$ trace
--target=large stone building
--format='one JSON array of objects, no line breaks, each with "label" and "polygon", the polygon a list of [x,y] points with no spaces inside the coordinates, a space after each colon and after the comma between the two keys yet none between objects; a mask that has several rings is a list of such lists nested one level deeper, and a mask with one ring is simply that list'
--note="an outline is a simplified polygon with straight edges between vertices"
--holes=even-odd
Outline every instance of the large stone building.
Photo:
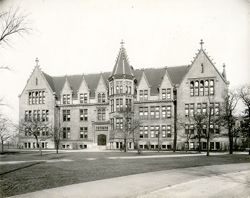
[{"label": "large stone building", "polygon": [[[203,41],[196,56],[190,65],[142,69],[135,69],[129,64],[125,48],[122,43],[112,72],[63,76],[51,76],[41,71],[37,61],[36,66],[19,98],[20,115],[20,122],[35,119],[45,123],[49,123],[53,126],[61,128],[62,133],[60,147],[64,149],[78,149],[104,147],[108,149],[120,149],[124,144],[123,132],[137,120],[138,127],[134,127],[133,137],[129,136],[127,144],[129,148],[133,148],[135,138],[142,149],[157,149],[159,144],[162,149],[173,149],[174,134],[177,134],[177,149],[183,149],[187,143],[186,133],[196,133],[194,125],[187,120],[194,111],[207,112],[208,106],[212,106],[212,113],[217,113],[223,100],[224,91],[228,85],[224,68],[221,74],[203,49]],[[226,131],[220,126],[211,124],[210,128],[216,135],[211,140],[210,146],[211,150],[220,149],[227,149],[228,138],[222,135]],[[19,143],[25,148],[36,148],[35,138],[27,133],[20,135]],[[41,144],[42,148],[54,148],[53,138],[43,138]],[[197,149],[197,140],[189,138],[188,143],[190,149]],[[43,136],[49,135],[44,127],[38,135]],[[207,145],[205,140],[202,140],[202,149],[206,149]],[[183,123],[179,125],[181,119]],[[207,126],[203,126],[205,131]]]}]

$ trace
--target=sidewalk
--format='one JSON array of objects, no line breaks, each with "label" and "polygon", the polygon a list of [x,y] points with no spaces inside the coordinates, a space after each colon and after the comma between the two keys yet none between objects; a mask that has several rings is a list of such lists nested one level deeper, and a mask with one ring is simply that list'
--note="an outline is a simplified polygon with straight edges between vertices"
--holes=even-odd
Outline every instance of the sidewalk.
[{"label": "sidewalk", "polygon": [[[247,197],[248,193],[250,193],[249,186],[250,176],[250,163],[242,163],[238,164],[234,164],[218,165],[169,170],[146,173],[101,180],[76,184],[29,193],[13,197],[20,198],[29,198],[58,197],[62,198],[77,197],[89,197],[93,198],[98,197],[102,198],[111,197],[170,197],[184,197],[200,197],[205,195],[205,197],[219,195],[218,197],[226,197],[223,193],[227,192],[234,193],[235,196],[240,195],[240,197]],[[225,194],[229,197],[233,197],[232,194]],[[140,165],[138,161],[138,166]]]}]

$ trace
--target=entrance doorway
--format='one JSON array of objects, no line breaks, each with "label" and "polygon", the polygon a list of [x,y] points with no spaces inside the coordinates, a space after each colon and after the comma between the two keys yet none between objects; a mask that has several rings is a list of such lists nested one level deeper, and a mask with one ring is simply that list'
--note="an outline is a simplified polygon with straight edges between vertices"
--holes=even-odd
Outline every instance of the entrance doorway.
[{"label": "entrance doorway", "polygon": [[106,145],[106,135],[102,134],[98,135],[98,145],[99,145],[101,146]]}]

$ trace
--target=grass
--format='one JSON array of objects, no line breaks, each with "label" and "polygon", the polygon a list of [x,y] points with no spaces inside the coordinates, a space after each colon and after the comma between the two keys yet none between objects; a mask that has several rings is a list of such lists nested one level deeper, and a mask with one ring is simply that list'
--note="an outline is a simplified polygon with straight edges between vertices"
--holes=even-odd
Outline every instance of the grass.
[{"label": "grass", "polygon": [[[134,153],[113,152],[101,153],[61,153],[57,155],[53,153],[47,152],[41,157],[37,152],[24,152],[12,155],[1,155],[1,161],[36,160],[63,159],[71,159],[71,162],[59,162],[53,163],[37,162],[31,162],[19,164],[0,165],[0,196],[4,197],[50,188],[84,182],[92,181],[102,179],[135,174],[156,171],[207,165],[250,162],[250,157],[247,155],[220,155],[207,157],[203,156],[172,158],[134,159],[107,159],[107,157],[122,156],[138,156],[138,154]],[[145,152],[140,155],[165,155],[166,153],[161,152],[147,153]],[[87,158],[96,158],[96,160],[87,160]]]}]

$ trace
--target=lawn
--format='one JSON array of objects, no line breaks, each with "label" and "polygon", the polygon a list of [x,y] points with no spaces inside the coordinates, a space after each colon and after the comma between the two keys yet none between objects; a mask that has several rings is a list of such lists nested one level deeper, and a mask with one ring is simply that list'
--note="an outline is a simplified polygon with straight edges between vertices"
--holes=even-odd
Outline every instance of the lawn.
[{"label": "lawn", "polygon": [[[247,155],[219,155],[207,157],[205,156],[194,156],[174,158],[130,159],[109,159],[106,157],[123,156],[138,156],[137,153],[110,152],[98,153],[91,152],[73,153],[59,153],[58,155],[52,152],[46,152],[42,157],[36,152],[23,152],[21,153],[14,153],[11,155],[7,154],[1,156],[1,162],[8,161],[39,160],[68,159],[73,161],[65,162],[61,162],[47,163],[43,161],[28,162],[19,164],[0,165],[0,194],[2,197],[20,194],[44,189],[83,182],[128,175],[147,172],[164,170],[199,166],[221,164],[250,162],[250,157]],[[172,153],[145,152],[140,155],[171,155]],[[92,160],[89,158],[95,158]]]}]

